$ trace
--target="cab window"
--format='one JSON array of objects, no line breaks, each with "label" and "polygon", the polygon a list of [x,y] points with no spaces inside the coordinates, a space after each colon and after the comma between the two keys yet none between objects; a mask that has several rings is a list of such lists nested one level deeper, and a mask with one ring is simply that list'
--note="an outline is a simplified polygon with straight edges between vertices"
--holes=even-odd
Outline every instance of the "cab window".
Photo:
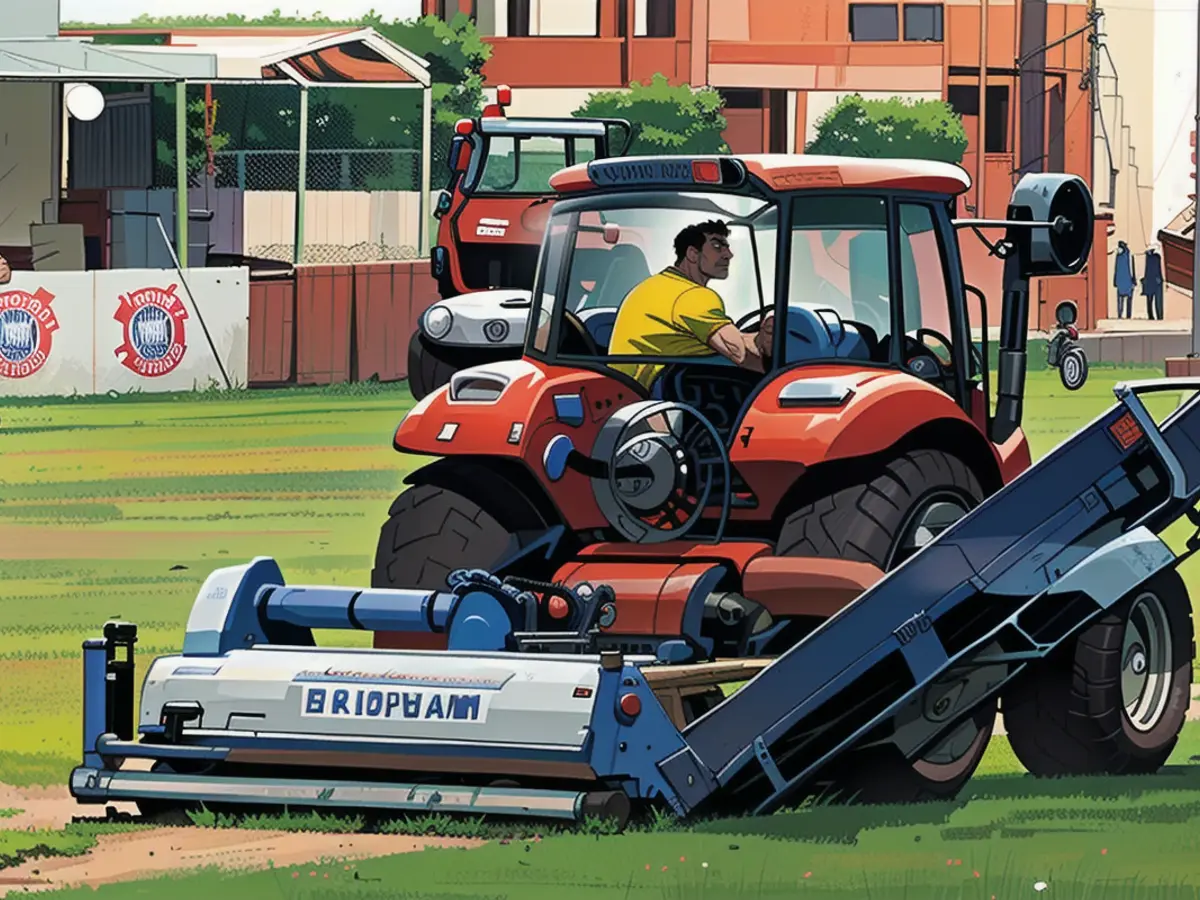
[{"label": "cab window", "polygon": [[486,159],[475,189],[476,193],[545,193],[549,188],[549,179],[558,171],[576,163],[589,161],[597,156],[597,140],[592,138],[496,135],[489,137]]},{"label": "cab window", "polygon": [[890,360],[891,304],[887,203],[881,196],[817,195],[799,196],[793,201],[789,277],[783,364],[817,360],[845,359],[863,363],[886,363]]}]

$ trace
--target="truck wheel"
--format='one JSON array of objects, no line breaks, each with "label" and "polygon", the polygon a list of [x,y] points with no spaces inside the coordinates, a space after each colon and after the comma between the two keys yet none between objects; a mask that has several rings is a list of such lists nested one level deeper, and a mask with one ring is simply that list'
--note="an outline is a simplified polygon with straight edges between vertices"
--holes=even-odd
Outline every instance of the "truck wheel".
[{"label": "truck wheel", "polygon": [[1128,596],[1051,657],[1030,667],[1005,693],[1001,704],[1008,738],[1018,760],[1031,774],[1041,777],[1112,774],[1144,774],[1158,771],[1173,751],[1189,707],[1194,650],[1192,613],[1187,589],[1177,570],[1164,570]]},{"label": "truck wheel", "polygon": [[[973,472],[959,458],[940,451],[920,449],[903,454],[887,464],[883,471],[868,483],[848,486],[798,509],[784,520],[776,545],[777,555],[835,558],[872,563],[886,572],[896,568],[983,501],[985,493]],[[898,803],[954,797],[978,767],[991,736],[997,711],[994,701],[981,708],[958,729],[919,760],[908,762],[885,753],[869,765],[858,763],[834,776],[839,792],[856,797],[858,802]]]},{"label": "truck wheel", "polygon": [[415,399],[419,400],[448,382],[458,368],[435,350],[429,346],[417,330],[411,337],[408,352],[408,377],[410,390]]},{"label": "truck wheel", "polygon": [[825,496],[793,512],[784,520],[775,546],[779,556],[809,556],[844,559],[873,563],[885,572],[894,569],[983,501],[984,493],[977,478],[959,458],[940,451],[920,449],[901,455],[886,465],[884,471],[868,483],[852,485]]},{"label": "truck wheel", "polygon": [[416,485],[402,492],[390,507],[388,519],[381,528],[371,580],[373,588],[447,589],[447,579],[451,571],[462,568],[489,569],[518,548],[517,539],[490,514],[474,502],[455,492],[432,485]]}]

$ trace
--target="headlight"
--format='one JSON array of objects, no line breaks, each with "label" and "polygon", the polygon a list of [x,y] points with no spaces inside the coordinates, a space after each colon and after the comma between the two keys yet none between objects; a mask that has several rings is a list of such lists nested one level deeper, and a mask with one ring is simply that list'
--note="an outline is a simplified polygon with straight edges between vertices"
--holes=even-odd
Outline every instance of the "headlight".
[{"label": "headlight", "polygon": [[449,333],[453,323],[453,315],[449,309],[440,305],[435,305],[424,313],[423,324],[426,332],[432,339],[441,339]]},{"label": "headlight", "polygon": [[495,343],[501,342],[508,336],[509,330],[509,326],[507,322],[501,319],[494,319],[487,322],[483,327],[484,334],[488,341]]}]

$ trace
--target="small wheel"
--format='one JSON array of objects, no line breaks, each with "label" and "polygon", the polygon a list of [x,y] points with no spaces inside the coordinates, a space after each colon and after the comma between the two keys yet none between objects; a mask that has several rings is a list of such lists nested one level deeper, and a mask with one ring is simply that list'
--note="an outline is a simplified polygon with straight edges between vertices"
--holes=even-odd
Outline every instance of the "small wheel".
[{"label": "small wheel", "polygon": [[1031,774],[1042,777],[1114,774],[1148,774],[1161,769],[1175,746],[1189,706],[1194,651],[1192,613],[1187,589],[1177,570],[1163,571],[1127,597],[1051,657],[1032,667],[1010,687],[1002,702],[1006,731],[1016,757]]}]

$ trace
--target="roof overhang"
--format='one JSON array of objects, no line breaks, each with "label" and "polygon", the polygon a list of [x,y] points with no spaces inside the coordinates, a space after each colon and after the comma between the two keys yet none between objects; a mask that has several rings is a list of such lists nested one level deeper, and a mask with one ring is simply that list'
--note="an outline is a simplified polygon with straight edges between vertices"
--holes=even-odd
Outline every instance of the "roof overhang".
[{"label": "roof overhang", "polygon": [[429,87],[431,80],[426,61],[397,45],[370,28],[348,31],[330,32],[319,35],[209,35],[201,34],[173,35],[170,45],[143,48],[148,55],[170,56],[183,52],[210,53],[216,59],[216,80],[222,82],[288,82],[307,87]]},{"label": "roof overhang", "polygon": [[314,35],[182,35],[170,44],[156,46],[97,43],[83,36],[0,41],[0,80],[237,83],[281,83],[312,87],[396,87],[429,88],[431,81],[426,61],[368,28]]}]

